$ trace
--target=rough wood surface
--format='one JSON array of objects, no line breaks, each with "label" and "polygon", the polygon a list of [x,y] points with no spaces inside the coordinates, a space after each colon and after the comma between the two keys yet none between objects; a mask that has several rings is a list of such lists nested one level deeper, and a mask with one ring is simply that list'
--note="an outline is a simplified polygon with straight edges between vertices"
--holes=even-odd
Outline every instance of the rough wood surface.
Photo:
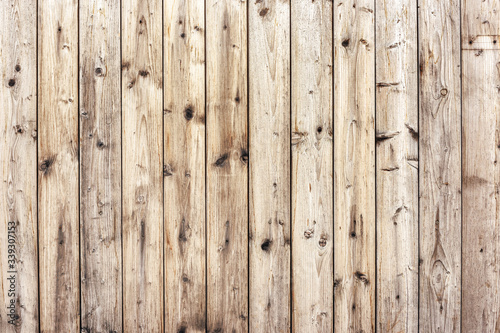
[{"label": "rough wood surface", "polygon": [[38,1],[38,136],[38,182],[39,222],[38,231],[39,237],[40,315],[41,332],[76,332],[80,331],[79,230],[79,195],[78,96],[78,0],[62,0],[60,1]]},{"label": "rough wood surface", "polygon": [[[0,4],[0,304],[0,332],[212,332],[497,332],[500,326],[500,96],[500,0],[86,0],[3,0]],[[8,306],[12,301],[16,308],[11,326]],[[11,266],[15,267],[16,282],[10,282]]]},{"label": "rough wood surface", "polygon": [[334,105],[334,144],[334,192],[335,208],[334,212],[335,230],[335,278],[334,282],[335,312],[335,332],[375,332],[375,289],[376,285],[375,264],[375,138],[375,74],[374,70],[375,48],[374,0],[353,1],[349,0],[344,2],[336,1],[334,8],[334,82],[335,86]]},{"label": "rough wood surface", "polygon": [[165,245],[165,323],[167,332],[205,332],[206,290],[205,277],[205,66],[204,37],[205,33],[203,4],[195,0],[165,0],[164,5],[164,79],[164,151]]},{"label": "rough wood surface", "polygon": [[252,157],[250,165],[250,220],[249,251],[250,265],[249,279],[250,287],[249,292],[250,332],[290,332],[290,244],[291,240],[290,207],[290,5],[289,1],[265,0],[260,2],[249,1],[249,38],[252,42],[249,46],[249,109],[250,153]]},{"label": "rough wood surface", "polygon": [[163,332],[163,267],[163,125],[163,115],[162,104],[163,94],[162,45],[162,0],[146,0],[142,1],[122,0],[121,5],[122,33],[121,37],[122,49],[122,152],[123,270],[123,308],[124,330],[132,332]]},{"label": "rough wood surface", "polygon": [[248,178],[247,83],[247,3],[243,1],[221,0],[207,0],[206,5],[207,116],[207,158],[206,162],[207,174],[207,284],[207,331],[212,332],[248,332]]},{"label": "rough wood surface", "polygon": [[418,332],[418,166],[418,117],[417,8],[414,0],[378,0],[376,4],[376,146],[377,236],[377,330],[384,332]]},{"label": "rough wood surface", "polygon": [[500,276],[498,272],[500,268],[500,165],[497,161],[500,157],[500,11],[499,1],[488,0],[479,2],[475,1],[462,0],[462,124],[462,156],[463,212],[462,275],[462,332],[491,332],[498,331],[500,324]]},{"label": "rough wood surface", "polygon": [[0,2],[0,104],[3,108],[0,112],[0,332],[8,333],[15,332],[37,332],[39,327],[38,314],[38,264],[37,241],[37,135],[36,110],[37,106],[36,79],[37,72],[36,61],[36,1],[26,1],[11,0]]},{"label": "rough wood surface", "polygon": [[79,83],[80,109],[80,197],[81,315],[82,330],[86,332],[122,332],[122,259],[121,228],[121,105],[120,78],[121,74],[120,41],[120,1],[93,0],[80,2],[79,13],[80,56],[79,61],[80,79]]},{"label": "rough wood surface", "polygon": [[292,307],[293,315],[292,319],[294,332],[325,332],[333,330],[333,141],[333,118],[332,21],[332,2],[327,0],[315,1],[291,0],[291,14],[292,26],[291,32],[292,86],[292,213]]},{"label": "rough wood surface", "polygon": [[420,190],[420,291],[419,326],[421,332],[460,332],[461,290],[461,133],[460,46],[460,22],[459,1],[419,0],[419,44],[420,102],[419,114]]}]

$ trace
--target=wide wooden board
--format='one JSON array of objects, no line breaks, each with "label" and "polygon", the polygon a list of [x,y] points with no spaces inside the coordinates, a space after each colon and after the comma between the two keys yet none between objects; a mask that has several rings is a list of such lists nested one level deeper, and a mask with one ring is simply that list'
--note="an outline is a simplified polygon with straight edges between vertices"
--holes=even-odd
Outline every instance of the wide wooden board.
[{"label": "wide wooden board", "polygon": [[164,269],[163,254],[164,235],[163,220],[163,110],[162,106],[163,92],[162,47],[162,0],[146,0],[142,1],[124,0],[121,2],[122,84],[122,196],[123,278],[123,312],[124,330],[132,332],[162,332],[164,327],[163,304]]},{"label": "wide wooden board", "polygon": [[375,0],[352,1],[335,2],[334,9],[334,139],[334,206],[335,235],[334,248],[335,252],[334,283],[335,311],[335,332],[375,332],[375,290],[376,286],[375,261],[375,139],[375,39],[374,35],[375,29],[374,14]]},{"label": "wide wooden board", "polygon": [[81,314],[82,330],[89,332],[122,332],[122,288],[121,197],[121,93],[120,78],[121,74],[120,33],[120,0],[79,2],[79,86],[80,106],[79,110],[80,126],[80,198]]},{"label": "wide wooden board", "polygon": [[165,263],[165,331],[170,332],[204,332],[206,323],[205,314],[206,307],[205,260],[205,92],[205,32],[203,3],[195,0],[164,0],[164,156],[165,164],[164,168]]},{"label": "wide wooden board", "polygon": [[474,1],[462,0],[461,8],[462,18],[461,34],[462,56],[462,181],[463,191],[462,202],[463,226],[462,233],[462,332],[492,332],[497,330],[500,325],[500,276],[498,272],[500,267],[500,167],[500,94],[500,2],[491,0],[478,2]]},{"label": "wide wooden board", "polygon": [[221,0],[207,0],[206,5],[206,29],[207,121],[207,155],[206,159],[207,181],[207,329],[211,332],[248,332],[248,171],[249,155],[248,150],[247,77],[247,3],[243,1]]},{"label": "wide wooden board", "polygon": [[250,264],[249,279],[250,287],[249,292],[250,332],[289,332],[291,320],[290,315],[290,257],[291,253],[290,192],[290,3],[286,1],[265,0],[259,2],[249,1],[249,76],[249,142],[251,160],[250,167],[250,195],[249,202],[250,216],[249,255]]},{"label": "wide wooden board", "polygon": [[461,239],[462,233],[461,222],[461,93],[460,64],[460,20],[459,1],[451,1],[419,0],[419,80],[420,103],[419,109],[420,195],[420,287],[419,326],[421,332],[460,332],[461,300]]},{"label": "wide wooden board", "polygon": [[377,327],[378,331],[411,332],[418,332],[418,182],[418,142],[419,136],[418,131],[417,8],[414,0],[378,0],[376,4],[376,150],[377,232]]},{"label": "wide wooden board", "polygon": [[316,1],[294,0],[291,3],[291,47],[292,115],[291,119],[292,171],[292,297],[292,320],[294,332],[324,332],[333,330],[333,141],[333,50],[332,45],[333,35],[332,2],[327,0]]},{"label": "wide wooden board", "polygon": [[37,90],[37,43],[36,0],[23,1],[10,0],[0,2],[0,98],[1,109],[0,114],[0,332],[36,332],[39,328],[38,270],[37,197]]},{"label": "wide wooden board", "polygon": [[78,0],[63,0],[59,1],[38,1],[38,198],[39,234],[40,318],[41,332],[76,332],[80,330],[79,218],[79,170],[78,105]]}]

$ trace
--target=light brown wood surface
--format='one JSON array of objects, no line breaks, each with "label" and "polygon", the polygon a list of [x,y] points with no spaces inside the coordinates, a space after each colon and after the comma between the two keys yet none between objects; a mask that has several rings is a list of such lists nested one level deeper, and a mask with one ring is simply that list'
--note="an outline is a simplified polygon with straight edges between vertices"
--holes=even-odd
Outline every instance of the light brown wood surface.
[{"label": "light brown wood surface", "polygon": [[79,231],[79,188],[78,91],[78,5],[76,0],[38,1],[38,201],[39,270],[40,282],[40,332],[76,332],[80,330]]},{"label": "light brown wood surface", "polygon": [[9,332],[198,332],[498,332],[500,308],[499,246],[500,242],[500,0],[204,0],[3,0],[0,7],[0,331]]},{"label": "light brown wood surface", "polygon": [[418,166],[418,80],[417,45],[417,7],[414,0],[387,1],[379,0],[376,5],[376,148],[377,270],[377,330],[383,332],[418,332]]},{"label": "light brown wood surface", "polygon": [[206,51],[207,99],[206,103],[207,149],[206,162],[207,178],[206,182],[207,192],[207,330],[211,332],[248,332],[248,171],[249,155],[248,151],[247,32],[247,3],[243,1],[221,0],[208,0],[206,4]]},{"label": "light brown wood surface", "polygon": [[37,87],[36,10],[36,1],[19,1],[11,0],[0,3],[0,99],[1,110],[0,115],[0,288],[0,332],[38,332],[39,322],[37,228],[37,105]]},{"label": "light brown wood surface", "polygon": [[294,332],[325,332],[333,330],[333,134],[333,115],[332,22],[332,2],[326,0],[318,1],[292,0],[291,5],[291,52],[292,110],[291,124],[292,168],[292,291],[292,320]]},{"label": "light brown wood surface", "polygon": [[375,332],[375,290],[377,283],[375,271],[375,194],[375,70],[374,66],[375,56],[375,2],[370,0],[362,1],[345,1],[337,3],[334,7],[334,133],[334,203],[335,238],[334,251],[335,255],[334,276],[335,316],[335,332]]},{"label": "light brown wood surface", "polygon": [[460,73],[460,22],[459,1],[442,2],[425,0],[419,0],[419,75],[420,79],[419,136],[420,166],[419,176],[420,188],[420,286],[419,327],[421,332],[460,332],[461,300],[461,210],[461,96]]},{"label": "light brown wood surface", "polygon": [[79,11],[79,86],[80,106],[79,110],[80,128],[80,200],[81,320],[82,330],[89,332],[97,332],[122,331],[122,269],[121,216],[121,91],[120,80],[121,72],[120,37],[120,0],[109,1],[95,0],[88,2],[80,2]]},{"label": "light brown wood surface", "polygon": [[249,181],[250,185],[249,270],[249,290],[250,332],[290,332],[290,258],[291,254],[290,189],[290,3],[286,1],[265,0],[260,2],[249,2],[248,15],[249,25],[248,38],[253,41],[249,46],[248,54],[249,60],[249,143],[251,160]]},{"label": "light brown wood surface", "polygon": [[162,103],[163,97],[162,46],[162,0],[147,0],[143,1],[123,0],[121,4],[122,82],[122,201],[123,216],[122,218],[123,256],[123,329],[127,332],[160,332],[164,330],[163,309],[164,264],[163,259],[164,247],[163,226],[163,117]]},{"label": "light brown wood surface", "polygon": [[480,2],[462,0],[461,8],[462,20],[461,32],[462,42],[462,152],[463,216],[462,261],[462,332],[495,332],[500,326],[500,276],[498,272],[500,268],[499,243],[500,227],[500,166],[498,162],[500,154],[500,3],[491,0]]},{"label": "light brown wood surface", "polygon": [[204,6],[195,0],[165,0],[164,8],[164,147],[165,249],[165,331],[170,332],[204,332],[206,322],[205,245],[205,51]]}]

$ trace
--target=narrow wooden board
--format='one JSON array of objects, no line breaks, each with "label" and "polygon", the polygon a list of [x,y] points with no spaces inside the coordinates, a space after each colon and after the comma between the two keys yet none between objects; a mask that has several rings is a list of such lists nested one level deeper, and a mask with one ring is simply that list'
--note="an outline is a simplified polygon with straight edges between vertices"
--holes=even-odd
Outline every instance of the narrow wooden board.
[{"label": "narrow wooden board", "polygon": [[332,68],[333,54],[332,44],[333,34],[332,2],[327,0],[316,1],[302,0],[293,0],[291,4],[292,100],[292,234],[292,303],[292,320],[294,332],[325,332],[333,330],[333,141],[333,72]]},{"label": "narrow wooden board", "polygon": [[165,323],[167,332],[204,332],[206,327],[205,242],[205,78],[204,5],[196,0],[164,0],[164,7],[164,127],[164,153],[165,167],[164,171],[165,225]]},{"label": "narrow wooden board", "polygon": [[250,227],[249,246],[250,270],[249,274],[250,292],[249,306],[250,316],[250,332],[290,332],[290,235],[291,229],[290,212],[290,3],[286,1],[265,0],[260,2],[249,1],[249,103],[250,153],[252,157],[250,167]]},{"label": "narrow wooden board", "polygon": [[335,271],[334,289],[335,305],[335,332],[375,332],[375,288],[376,284],[375,263],[375,104],[375,74],[374,70],[375,50],[374,0],[353,1],[349,0],[334,4],[334,68],[335,72],[334,121],[334,171]]},{"label": "narrow wooden board", "polygon": [[419,41],[420,105],[419,109],[420,197],[420,289],[419,326],[421,332],[460,332],[461,300],[461,118],[460,39],[460,1],[419,0]]},{"label": "narrow wooden board", "polygon": [[163,88],[162,49],[162,0],[123,0],[121,4],[122,36],[122,166],[123,262],[123,314],[125,331],[158,332],[163,331],[163,287],[164,283],[163,272],[163,114],[162,108]]},{"label": "narrow wooden board", "polygon": [[462,19],[462,165],[463,204],[462,283],[463,290],[462,301],[462,332],[490,332],[497,331],[500,324],[500,276],[498,272],[500,268],[500,197],[499,193],[500,175],[500,100],[499,88],[500,84],[500,2],[491,0],[479,2],[463,0],[461,5]]},{"label": "narrow wooden board", "polygon": [[417,4],[412,0],[378,0],[376,4],[376,159],[377,223],[377,330],[383,332],[418,332],[418,327],[418,167],[418,123]]},{"label": "narrow wooden board", "polygon": [[60,1],[38,1],[38,8],[38,155],[39,247],[40,304],[40,322],[41,332],[80,332],[79,229],[79,171],[78,104],[78,0],[62,0]]},{"label": "narrow wooden board", "polygon": [[80,199],[81,311],[82,330],[86,332],[122,332],[122,277],[121,210],[121,93],[120,78],[121,74],[120,41],[120,0],[93,0],[79,2],[79,23],[80,47],[79,51],[80,91]]},{"label": "narrow wooden board", "polygon": [[247,97],[247,3],[243,1],[221,0],[207,0],[206,5],[207,117],[207,280],[207,331],[212,332],[248,332],[248,168]]},{"label": "narrow wooden board", "polygon": [[36,77],[36,0],[24,1],[9,0],[0,2],[0,76],[2,80],[0,87],[0,104],[2,108],[0,115],[0,289],[0,331],[5,333],[16,332],[37,332],[39,328],[38,315],[38,263],[37,240],[37,133],[36,112],[37,108]]}]

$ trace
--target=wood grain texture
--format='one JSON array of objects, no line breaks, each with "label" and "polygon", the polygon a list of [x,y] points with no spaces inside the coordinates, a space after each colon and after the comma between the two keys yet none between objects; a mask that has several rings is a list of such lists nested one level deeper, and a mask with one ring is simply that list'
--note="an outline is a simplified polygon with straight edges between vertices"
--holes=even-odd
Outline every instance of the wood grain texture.
[{"label": "wood grain texture", "polygon": [[355,1],[334,1],[334,67],[335,71],[334,122],[334,167],[335,275],[335,332],[375,332],[375,290],[376,286],[375,263],[375,117],[375,74],[374,70],[375,50],[374,0]]},{"label": "wood grain texture", "polygon": [[498,331],[500,324],[500,277],[498,273],[500,266],[500,194],[500,166],[498,162],[500,155],[500,40],[500,2],[488,0],[479,2],[462,0],[462,168],[463,199],[462,288],[462,332],[489,332]]},{"label": "wood grain texture", "polygon": [[376,1],[376,162],[377,220],[377,330],[384,332],[418,332],[418,166],[418,119],[417,8],[415,1],[409,0],[387,1]]},{"label": "wood grain texture", "polygon": [[120,78],[121,74],[120,39],[120,1],[93,0],[88,2],[79,2],[79,18],[80,52],[79,63],[80,79],[79,83],[80,105],[80,201],[81,309],[82,330],[89,332],[122,332],[122,255],[121,232],[121,95]]},{"label": "wood grain texture", "polygon": [[451,1],[419,0],[419,41],[420,105],[419,109],[420,195],[420,289],[419,326],[421,332],[460,332],[461,300],[461,119],[460,38],[460,1]]},{"label": "wood grain texture", "polygon": [[[301,332],[500,332],[500,43],[500,1],[492,0],[64,0],[3,0],[0,4],[0,300],[0,332],[178,332]],[[16,306],[11,317],[8,305]]]},{"label": "wood grain texture", "polygon": [[147,0],[143,1],[123,0],[121,4],[122,34],[122,148],[123,268],[123,306],[124,330],[130,332],[162,332],[164,327],[163,320],[163,233],[163,115],[162,106],[163,90],[162,49],[162,0]]},{"label": "wood grain texture", "polygon": [[35,332],[39,329],[38,312],[38,262],[37,239],[37,140],[36,105],[37,101],[36,82],[37,69],[36,64],[36,1],[21,1],[11,0],[0,2],[0,103],[2,107],[0,114],[0,277],[0,331],[5,333],[18,332]]},{"label": "wood grain texture", "polygon": [[165,320],[167,332],[204,332],[206,323],[205,316],[206,305],[205,262],[205,49],[204,5],[195,0],[165,0],[164,5],[164,75],[165,79],[164,92],[164,154],[165,166],[164,170],[165,226]]},{"label": "wood grain texture", "polygon": [[39,125],[38,156],[38,176],[40,268],[40,322],[41,332],[76,332],[80,330],[79,249],[79,187],[78,104],[78,1],[74,0],[38,1],[38,121]]},{"label": "wood grain texture", "polygon": [[247,81],[247,3],[243,1],[221,0],[207,0],[206,5],[207,114],[207,259],[207,331],[212,332],[248,332],[248,180]]},{"label": "wood grain texture", "polygon": [[332,2],[327,0],[316,1],[292,0],[291,14],[292,104],[292,233],[293,240],[292,253],[292,320],[294,332],[325,332],[333,330],[333,141],[333,118],[332,21]]},{"label": "wood grain texture", "polygon": [[249,292],[250,332],[290,332],[290,245],[291,241],[290,206],[290,5],[289,1],[265,0],[260,2],[249,1],[249,107],[250,149],[251,162],[250,167],[250,224],[249,249],[250,265],[249,279],[250,287]]}]

